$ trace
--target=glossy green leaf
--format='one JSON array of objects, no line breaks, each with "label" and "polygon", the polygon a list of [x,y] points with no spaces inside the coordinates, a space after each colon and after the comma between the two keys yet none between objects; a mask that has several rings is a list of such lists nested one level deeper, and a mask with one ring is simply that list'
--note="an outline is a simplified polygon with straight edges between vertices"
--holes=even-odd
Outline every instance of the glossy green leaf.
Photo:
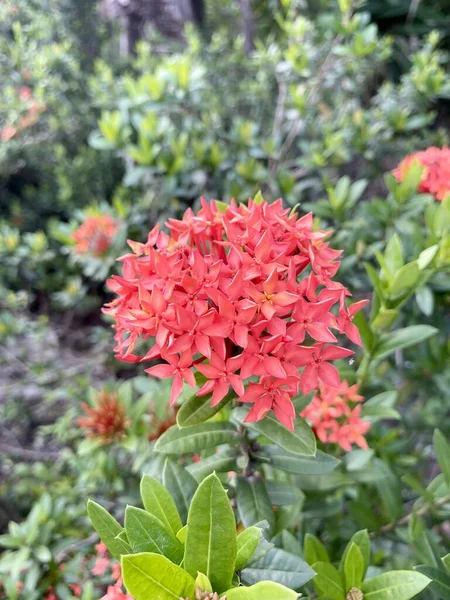
[{"label": "glossy green leaf", "polygon": [[443,600],[450,600],[450,575],[445,570],[434,567],[424,565],[420,565],[414,569],[418,571],[431,579],[431,583],[429,585],[429,590],[434,592]]},{"label": "glossy green leaf", "polygon": [[228,600],[297,600],[299,594],[277,583],[270,581],[262,581],[250,587],[238,587],[227,591],[225,595]]},{"label": "glossy green leaf", "polygon": [[331,563],[325,562],[318,562],[313,565],[313,568],[316,574],[313,580],[314,587],[319,595],[325,594],[331,600],[345,600],[344,585],[342,576],[339,572]]},{"label": "glossy green leaf", "polygon": [[368,580],[364,582],[361,589],[364,595],[364,600],[386,600],[387,597],[390,600],[409,600],[425,589],[430,582],[429,578],[419,572],[399,570],[385,573]]},{"label": "glossy green leaf", "polygon": [[228,394],[220,403],[213,407],[211,405],[211,394],[204,396],[193,395],[186,401],[182,404],[177,414],[177,423],[180,428],[184,428],[202,423],[206,421],[219,412],[223,407],[227,405],[236,394]]},{"label": "glossy green leaf", "polygon": [[438,462],[448,486],[450,487],[450,444],[448,440],[440,430],[436,429],[433,436],[433,443],[435,450]]},{"label": "glossy green leaf", "polygon": [[184,562],[184,567],[191,575],[196,576],[198,572],[204,573],[210,580],[214,590],[220,593],[227,589],[231,586],[237,554],[236,525],[233,512],[227,495],[220,481],[216,475],[212,474],[200,484],[193,498],[188,516],[188,528],[185,547]]},{"label": "glossy green leaf", "polygon": [[166,458],[162,474],[163,484],[168,490],[174,500],[178,510],[182,523],[186,523],[190,502],[197,488],[197,482],[188,471],[176,463]]},{"label": "glossy green leaf", "polygon": [[195,588],[195,581],[188,573],[165,557],[157,554],[146,553],[131,555],[122,556],[122,575],[125,587],[135,600],[178,600],[182,598],[194,598]]},{"label": "glossy green leaf", "polygon": [[213,472],[225,473],[237,470],[236,459],[236,449],[224,449],[217,452],[206,458],[192,464],[187,467],[188,472],[198,481],[201,481]]},{"label": "glossy green leaf", "polygon": [[114,557],[118,557],[123,554],[129,553],[129,547],[122,541],[117,538],[118,534],[122,532],[123,528],[111,514],[105,509],[94,501],[89,500],[87,506],[88,516],[95,530],[98,534],[100,538],[107,547],[110,553]]},{"label": "glossy green leaf", "polygon": [[437,328],[427,325],[413,325],[402,329],[396,330],[391,333],[383,335],[375,348],[373,355],[373,359],[380,359],[388,356],[397,350],[409,347],[425,340],[439,332]]},{"label": "glossy green leaf", "polygon": [[237,538],[237,552],[235,568],[236,572],[242,570],[247,564],[257,548],[261,535],[261,530],[259,527],[251,526],[240,533]]},{"label": "glossy green leaf", "polygon": [[342,574],[345,570],[346,558],[353,544],[359,548],[361,554],[363,565],[362,575],[361,578],[363,580],[370,564],[371,544],[369,535],[367,530],[365,529],[355,533],[352,537],[347,545],[340,562],[339,569]]},{"label": "glossy green leaf", "polygon": [[282,481],[266,480],[265,483],[271,504],[278,507],[289,506],[302,502],[304,499],[304,495],[299,488],[291,484]]},{"label": "glossy green leaf", "polygon": [[138,553],[147,552],[155,553],[164,555],[176,564],[180,564],[183,558],[183,546],[170,529],[163,524],[158,518],[142,509],[128,506],[125,513],[125,528],[129,542],[132,547],[134,552]]},{"label": "glossy green leaf", "polygon": [[360,548],[353,542],[351,542],[344,562],[344,567],[345,589],[348,590],[353,587],[360,589],[363,579],[365,571],[364,559]]},{"label": "glossy green leaf", "polygon": [[[294,454],[306,456],[314,456],[316,452],[316,438],[309,425],[304,420],[299,417],[294,422],[295,427],[293,431],[290,431],[273,416],[269,413],[265,418],[257,422],[246,423],[245,426],[257,431],[273,442],[278,446]],[[240,422],[243,422],[248,412],[245,408],[239,407],[233,413]]]},{"label": "glossy green leaf", "polygon": [[331,562],[329,557],[326,549],[322,542],[315,536],[311,534],[307,533],[304,540],[304,556],[307,563],[311,566],[317,562]]},{"label": "glossy green leaf", "polygon": [[176,454],[191,453],[198,452],[207,448],[214,447],[227,443],[232,443],[237,440],[239,436],[235,427],[231,424],[227,422],[208,422],[180,429],[178,426],[174,426],[165,432],[156,442],[154,448],[155,451],[166,454]]},{"label": "glossy green leaf", "polygon": [[267,520],[269,524],[268,537],[270,538],[273,533],[275,525],[275,515],[263,480],[259,478],[248,479],[239,475],[237,480],[236,491],[237,507],[239,516],[245,527],[249,527],[263,520]]},{"label": "glossy green leaf", "polygon": [[146,511],[152,514],[176,534],[182,527],[182,523],[174,501],[167,489],[156,479],[144,474],[140,484],[140,491],[144,507]]},{"label": "glossy green leaf", "polygon": [[320,475],[328,473],[334,470],[338,465],[340,461],[336,458],[318,450],[315,457],[309,457],[296,455],[276,446],[265,446],[262,450],[254,455],[263,462],[266,462],[274,467],[290,473],[304,475]]},{"label": "glossy green leaf", "polygon": [[413,288],[419,278],[419,267],[417,262],[412,262],[405,265],[395,273],[389,287],[389,295],[395,298],[396,297],[403,295]]},{"label": "glossy green leaf", "polygon": [[312,579],[315,573],[311,567],[302,559],[296,556],[278,548],[273,548],[264,556],[256,562],[251,562],[251,564],[241,571],[241,580],[246,584],[251,585],[261,581],[268,580],[276,582],[289,588],[297,589]]},{"label": "glossy green leaf", "polygon": [[176,536],[179,541],[183,544],[185,544],[185,542],[187,534],[187,525],[185,525],[177,532]]}]

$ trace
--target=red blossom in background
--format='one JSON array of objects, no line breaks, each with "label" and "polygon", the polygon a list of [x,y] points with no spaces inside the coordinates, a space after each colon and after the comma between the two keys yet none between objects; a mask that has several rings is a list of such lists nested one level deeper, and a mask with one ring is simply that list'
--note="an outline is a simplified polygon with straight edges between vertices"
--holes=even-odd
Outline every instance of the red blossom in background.
[{"label": "red blossom in background", "polygon": [[425,168],[419,186],[419,192],[431,194],[438,200],[442,201],[450,191],[450,148],[445,146],[442,148],[430,147],[424,151],[414,153],[406,157],[392,173],[400,183],[403,180],[409,168],[414,161],[418,162]]},{"label": "red blossom in background", "polygon": [[88,253],[94,256],[99,257],[103,256],[110,247],[114,237],[119,229],[118,223],[109,215],[101,215],[97,216],[88,216],[85,220],[72,235],[72,238],[75,243],[75,252],[78,254],[84,254]]},{"label": "red blossom in background", "polygon": [[[128,242],[133,252],[120,258],[123,265],[122,276],[115,276],[107,283],[118,296],[103,309],[115,319],[117,358],[130,362],[161,359],[165,362],[149,368],[146,372],[157,377],[173,377],[171,404],[177,402],[184,381],[195,387],[194,371],[198,371],[207,379],[197,394],[212,393],[212,403],[216,405],[233,388],[238,400],[252,404],[246,421],[259,421],[271,410],[282,423],[292,430],[295,413],[291,399],[301,391],[308,394],[321,383],[340,386],[339,373],[330,361],[347,357],[354,352],[336,344],[336,334],[342,334],[357,344],[361,341],[352,322],[354,314],[364,306],[364,301],[346,307],[345,300],[350,294],[344,286],[333,279],[339,267],[341,251],[332,249],[326,240],[330,233],[313,230],[312,214],[300,218],[283,208],[281,199],[273,203],[249,201],[248,206],[232,201],[229,206],[203,200],[198,215],[188,208],[182,220],[170,219],[167,225],[171,235],[160,231],[158,225],[150,232],[146,243]],[[245,380],[256,377],[251,383]]]},{"label": "red blossom in background", "polygon": [[362,396],[358,395],[356,385],[351,386],[345,381],[334,387],[321,382],[319,391],[314,397],[311,403],[302,411],[301,416],[309,421],[318,438],[324,443],[334,443],[339,445],[346,451],[350,451],[353,443],[364,449],[368,447],[364,435],[369,430],[371,425],[360,417]]},{"label": "red blossom in background", "polygon": [[126,415],[124,406],[120,402],[116,394],[101,390],[95,398],[95,406],[91,407],[86,403],[82,403],[81,406],[87,416],[78,419],[77,422],[79,426],[87,431],[87,437],[96,438],[100,439],[104,443],[110,443],[126,436],[126,430],[130,423]]}]

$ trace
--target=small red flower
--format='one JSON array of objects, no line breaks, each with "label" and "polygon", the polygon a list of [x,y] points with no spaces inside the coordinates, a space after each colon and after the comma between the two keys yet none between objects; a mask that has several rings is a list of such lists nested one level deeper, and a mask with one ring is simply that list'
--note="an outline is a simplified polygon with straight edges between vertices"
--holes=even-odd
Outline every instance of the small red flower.
[{"label": "small red flower", "polygon": [[114,237],[118,231],[119,227],[117,222],[109,215],[101,215],[97,216],[88,216],[76,231],[72,234],[72,238],[75,243],[75,252],[78,254],[91,254],[96,257],[100,257],[104,255],[111,245]]},{"label": "small red flower", "polygon": [[79,418],[77,422],[80,427],[86,430],[88,437],[94,438],[98,438],[105,443],[110,443],[126,436],[126,430],[130,423],[130,421],[127,417],[123,406],[115,393],[109,393],[102,389],[95,398],[95,406],[91,407],[86,403],[82,403],[81,406],[87,416]]},{"label": "small red flower", "polygon": [[320,383],[319,391],[308,406],[302,411],[301,416],[310,422],[318,438],[324,443],[334,443],[339,445],[348,452],[352,449],[352,443],[367,450],[367,443],[364,437],[371,425],[360,417],[361,407],[358,403],[362,402],[363,397],[357,394],[357,385],[349,386],[346,380],[335,387]]},{"label": "small red flower", "polygon": [[450,148],[445,146],[442,148],[430,147],[424,151],[413,153],[405,158],[392,173],[400,183],[403,180],[409,168],[413,162],[418,162],[425,168],[419,186],[419,192],[431,194],[438,200],[443,200],[450,192]]}]

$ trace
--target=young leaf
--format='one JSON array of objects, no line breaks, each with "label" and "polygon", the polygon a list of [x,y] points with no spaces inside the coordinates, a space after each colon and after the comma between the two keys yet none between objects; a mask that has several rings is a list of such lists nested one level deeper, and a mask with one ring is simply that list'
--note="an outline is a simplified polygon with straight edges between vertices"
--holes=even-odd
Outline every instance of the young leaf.
[{"label": "young leaf", "polygon": [[272,581],[262,581],[250,587],[237,587],[227,591],[225,595],[228,600],[295,600],[299,597],[298,593]]},{"label": "young leaf", "polygon": [[212,586],[207,576],[202,573],[199,572],[195,581],[195,585],[196,589],[198,588],[203,592],[213,592]]},{"label": "young leaf", "polygon": [[[280,447],[294,454],[306,456],[314,456],[316,452],[316,440],[314,434],[308,424],[300,417],[296,418],[294,431],[290,431],[284,426],[274,417],[269,414],[262,420],[245,425],[259,432]],[[247,413],[246,408],[240,407],[233,413],[239,421],[243,422]]]},{"label": "young leaf", "polygon": [[370,559],[371,547],[370,538],[367,530],[365,529],[355,533],[352,537],[347,545],[343,555],[340,562],[339,569],[341,573],[344,573],[345,568],[345,564],[347,555],[351,547],[354,543],[360,550],[363,561],[362,581],[364,578],[370,563]]},{"label": "young leaf", "polygon": [[167,489],[156,479],[147,475],[143,475],[140,485],[140,491],[145,510],[152,514],[176,534],[182,527],[182,523],[174,501]]},{"label": "young leaf", "polygon": [[141,509],[128,506],[125,513],[125,527],[128,540],[135,553],[150,552],[163,555],[170,559],[173,563],[180,564],[183,558],[183,546],[170,529],[169,529],[158,519],[153,515]]},{"label": "young leaf", "polygon": [[319,595],[324,595],[331,600],[345,600],[344,586],[341,574],[339,572],[333,565],[327,562],[318,562],[313,565],[313,570],[317,572],[313,580],[314,587]]},{"label": "young leaf", "polygon": [[129,547],[122,541],[116,537],[123,531],[123,528],[109,512],[97,503],[89,499],[87,506],[87,510],[89,518],[94,528],[103,542],[107,547],[110,553],[114,557],[119,557],[120,555],[129,553]]},{"label": "young leaf", "polygon": [[364,600],[386,600],[387,597],[390,600],[409,600],[421,592],[430,583],[430,579],[421,573],[402,570],[404,571],[391,571],[377,576],[364,582],[361,589],[364,595]]},{"label": "young leaf", "polygon": [[353,587],[360,589],[364,576],[365,568],[363,556],[359,547],[353,542],[351,542],[344,562],[344,567],[345,589],[348,590]]},{"label": "young leaf", "polygon": [[242,570],[247,564],[257,548],[261,535],[261,528],[253,526],[242,531],[237,538],[237,552],[235,568],[236,572]]},{"label": "young leaf", "polygon": [[183,544],[185,544],[187,533],[187,525],[185,525],[177,532],[176,536],[179,541]]},{"label": "young leaf", "polygon": [[375,348],[373,355],[373,359],[381,359],[388,356],[397,350],[411,346],[423,341],[436,334],[439,330],[434,327],[426,325],[414,325],[394,331],[388,334],[383,335]]},{"label": "young leaf", "polygon": [[231,424],[226,422],[212,423],[207,422],[180,429],[178,426],[174,426],[167,430],[155,443],[154,450],[164,454],[176,454],[191,453],[198,452],[207,448],[214,447],[227,443],[231,443],[238,439],[238,433],[235,427]]},{"label": "young leaf", "polygon": [[304,540],[304,556],[307,563],[312,566],[314,563],[321,562],[330,562],[329,556],[325,547],[319,539],[315,536],[311,534],[307,533]]},{"label": "young leaf", "polygon": [[186,523],[190,502],[197,488],[197,482],[188,471],[176,463],[166,459],[162,474],[163,485],[168,489],[177,507],[182,523]]},{"label": "young leaf", "polygon": [[187,572],[194,576],[199,572],[204,573],[210,580],[214,590],[221,593],[231,586],[237,554],[236,525],[233,512],[230,505],[228,497],[220,481],[216,475],[212,474],[200,484],[193,498],[188,515],[188,528],[185,547],[184,560],[184,566]]},{"label": "young leaf", "polygon": [[444,476],[446,483],[450,488],[450,444],[446,438],[439,429],[435,429],[433,437],[433,443],[435,450],[438,462]]},{"label": "young leaf", "polygon": [[248,585],[252,585],[261,581],[269,580],[294,589],[299,588],[312,579],[315,573],[311,567],[299,557],[278,548],[273,548],[259,560],[252,563],[241,571],[241,580]]},{"label": "young leaf", "polygon": [[152,597],[161,600],[178,600],[182,598],[194,598],[195,590],[195,581],[188,573],[165,557],[161,555],[149,553],[122,556],[122,574],[125,587],[135,600],[147,600]]},{"label": "young leaf", "polygon": [[262,520],[267,520],[269,524],[268,536],[271,537],[275,526],[275,515],[264,483],[262,479],[256,478],[250,480],[240,476],[237,481],[236,491],[238,512],[241,520],[245,527],[249,527],[257,523]]}]

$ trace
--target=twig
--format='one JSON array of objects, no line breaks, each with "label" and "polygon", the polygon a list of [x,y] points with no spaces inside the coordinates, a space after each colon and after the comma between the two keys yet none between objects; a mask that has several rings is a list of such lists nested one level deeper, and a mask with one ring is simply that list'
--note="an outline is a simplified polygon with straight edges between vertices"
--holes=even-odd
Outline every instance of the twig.
[{"label": "twig", "polygon": [[59,452],[56,451],[52,452],[47,452],[27,449],[9,445],[4,443],[0,443],[0,455],[6,455],[10,457],[25,461],[25,462],[46,461],[53,461],[59,458]]},{"label": "twig", "polygon": [[405,525],[411,520],[413,516],[422,516],[431,510],[438,508],[444,505],[450,501],[450,494],[449,494],[441,498],[430,504],[427,504],[413,512],[393,522],[383,526],[376,532],[371,532],[370,537],[377,537],[379,534],[389,532],[393,530],[399,526]]},{"label": "twig", "polygon": [[65,560],[71,553],[76,551],[84,547],[92,544],[98,540],[98,536],[95,532],[88,537],[82,540],[73,543],[68,546],[57,553],[54,558],[56,563],[58,564]]}]

